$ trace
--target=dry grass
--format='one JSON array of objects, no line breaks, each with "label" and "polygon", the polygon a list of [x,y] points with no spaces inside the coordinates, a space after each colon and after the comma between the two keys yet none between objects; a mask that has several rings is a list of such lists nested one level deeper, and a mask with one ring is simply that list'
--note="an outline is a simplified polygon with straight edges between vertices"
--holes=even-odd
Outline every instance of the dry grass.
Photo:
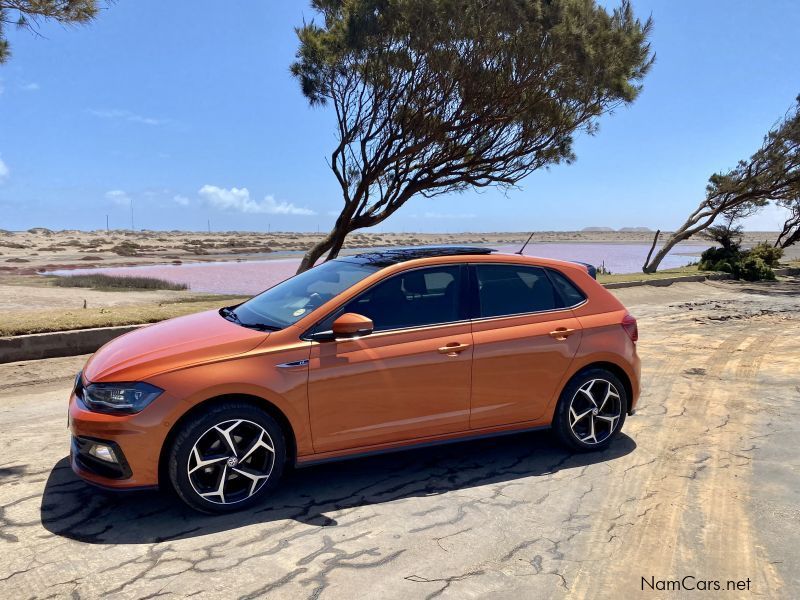
[{"label": "dry grass", "polygon": [[692,265],[671,269],[661,270],[651,274],[647,274],[640,272],[636,273],[603,275],[599,274],[597,278],[600,283],[611,283],[637,281],[663,279],[693,275],[709,274],[712,272],[703,271],[699,271],[696,265]]},{"label": "dry grass", "polygon": [[147,305],[137,305],[115,306],[81,309],[36,311],[20,311],[12,313],[0,313],[0,336],[8,336],[88,328],[152,323],[175,317],[236,304],[245,300],[245,297],[231,296],[216,296]]},{"label": "dry grass", "polygon": [[71,287],[88,288],[102,290],[111,289],[140,290],[187,290],[188,286],[182,283],[175,283],[156,278],[146,277],[115,276],[102,274],[93,274],[89,275],[73,275],[56,277],[52,280],[57,287]]}]

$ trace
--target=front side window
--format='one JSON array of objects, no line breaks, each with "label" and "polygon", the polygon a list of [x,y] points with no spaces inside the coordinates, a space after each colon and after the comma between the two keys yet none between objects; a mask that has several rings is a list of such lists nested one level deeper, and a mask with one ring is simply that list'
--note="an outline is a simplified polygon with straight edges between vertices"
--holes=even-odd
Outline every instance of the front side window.
[{"label": "front side window", "polygon": [[340,315],[346,313],[356,313],[370,318],[373,322],[375,331],[424,326],[461,320],[460,295],[461,270],[459,266],[443,266],[411,270],[391,277],[379,283],[345,305],[328,318],[318,329],[322,331],[331,329],[333,320]]},{"label": "front side window", "polygon": [[512,265],[482,265],[475,265],[479,296],[481,317],[492,317],[544,311],[562,308],[563,304],[543,268]]},{"label": "front side window", "polygon": [[380,268],[376,266],[342,260],[331,260],[282,282],[233,309],[223,309],[222,315],[241,325],[258,329],[281,329],[294,323]]}]

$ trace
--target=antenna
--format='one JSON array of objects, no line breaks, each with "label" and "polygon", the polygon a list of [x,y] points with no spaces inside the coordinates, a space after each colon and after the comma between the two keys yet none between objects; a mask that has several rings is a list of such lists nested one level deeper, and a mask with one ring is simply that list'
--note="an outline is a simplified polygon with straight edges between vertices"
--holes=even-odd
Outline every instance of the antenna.
[{"label": "antenna", "polygon": [[520,250],[515,253],[522,256],[524,250],[532,238],[535,232],[531,232],[530,236],[527,239],[520,249]]}]

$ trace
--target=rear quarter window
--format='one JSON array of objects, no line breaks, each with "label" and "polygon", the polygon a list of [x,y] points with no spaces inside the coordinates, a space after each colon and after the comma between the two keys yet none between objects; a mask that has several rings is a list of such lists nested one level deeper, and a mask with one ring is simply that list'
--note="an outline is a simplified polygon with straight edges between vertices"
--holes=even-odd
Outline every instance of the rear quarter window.
[{"label": "rear quarter window", "polygon": [[561,297],[565,307],[572,307],[582,303],[586,300],[586,296],[567,277],[558,271],[552,269],[548,269],[548,273],[556,290]]}]

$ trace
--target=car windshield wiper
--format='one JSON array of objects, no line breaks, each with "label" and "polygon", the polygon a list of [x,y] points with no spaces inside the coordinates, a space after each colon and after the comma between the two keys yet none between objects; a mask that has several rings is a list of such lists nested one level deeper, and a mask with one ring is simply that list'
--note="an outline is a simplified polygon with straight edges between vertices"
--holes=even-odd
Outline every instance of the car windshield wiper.
[{"label": "car windshield wiper", "polygon": [[282,329],[281,327],[263,323],[242,323],[241,321],[237,321],[237,323],[245,327],[254,329],[262,331],[278,331]]},{"label": "car windshield wiper", "polygon": [[263,323],[244,323],[231,307],[224,307],[218,312],[226,319],[244,327],[262,331],[278,331],[282,329],[281,327]]}]

